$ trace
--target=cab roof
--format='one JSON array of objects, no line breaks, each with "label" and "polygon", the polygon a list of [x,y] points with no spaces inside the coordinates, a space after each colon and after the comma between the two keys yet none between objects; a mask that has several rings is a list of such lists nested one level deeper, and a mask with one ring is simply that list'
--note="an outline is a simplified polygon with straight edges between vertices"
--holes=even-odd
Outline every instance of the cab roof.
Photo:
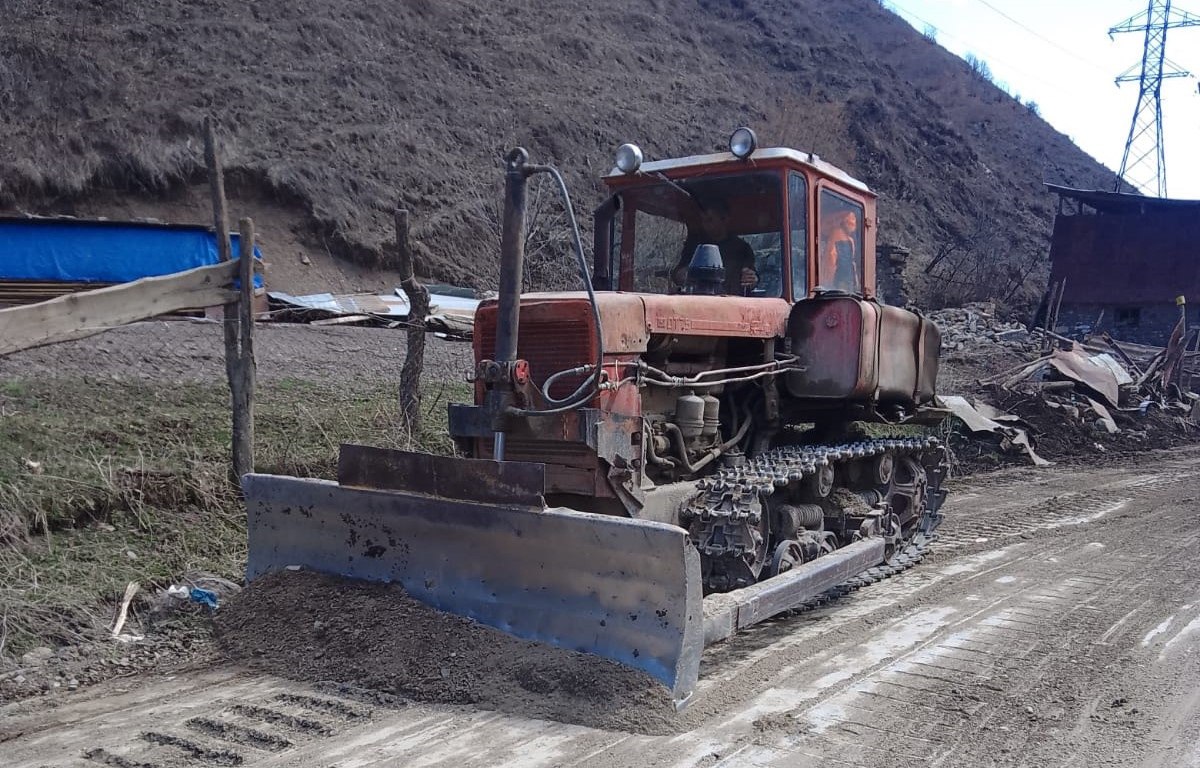
[{"label": "cab roof", "polygon": [[641,173],[663,173],[669,175],[671,171],[700,166],[716,166],[727,165],[733,168],[753,167],[759,161],[785,161],[810,168],[821,174],[836,180],[851,188],[869,194],[874,194],[865,183],[851,176],[841,169],[821,159],[817,155],[788,148],[777,147],[758,149],[747,160],[740,159],[730,152],[717,153],[643,162],[638,173],[626,174],[614,166],[604,179],[636,178]]}]

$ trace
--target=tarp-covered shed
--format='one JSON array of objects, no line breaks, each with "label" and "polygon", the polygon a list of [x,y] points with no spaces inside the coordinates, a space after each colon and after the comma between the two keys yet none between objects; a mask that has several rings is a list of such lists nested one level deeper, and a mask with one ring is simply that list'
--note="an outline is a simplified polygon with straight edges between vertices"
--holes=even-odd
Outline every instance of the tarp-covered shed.
[{"label": "tarp-covered shed", "polygon": [[[0,282],[17,285],[31,283],[111,284],[128,282],[146,277],[170,274],[217,263],[219,259],[215,235],[211,229],[202,226],[120,221],[74,219],[62,217],[0,217]],[[231,236],[234,259],[239,252],[238,236],[235,232]],[[261,253],[256,246],[255,255],[261,259]]]}]

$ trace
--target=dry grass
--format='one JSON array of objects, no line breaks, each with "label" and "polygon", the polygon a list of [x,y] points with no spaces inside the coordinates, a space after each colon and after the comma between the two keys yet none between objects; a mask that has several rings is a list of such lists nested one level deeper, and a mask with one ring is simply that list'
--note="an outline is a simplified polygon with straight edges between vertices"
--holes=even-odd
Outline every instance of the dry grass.
[{"label": "dry grass", "polygon": [[[218,385],[178,385],[70,380],[0,382],[0,606],[0,658],[14,657],[36,644],[60,645],[99,637],[112,621],[112,607],[130,580],[151,587],[176,583],[187,572],[201,571],[239,580],[245,563],[244,514],[237,495],[226,479],[229,438],[227,392]],[[397,429],[394,392],[384,389],[350,392],[306,382],[286,381],[259,388],[257,423],[258,471],[332,477],[339,443],[346,441],[447,452],[451,446],[445,434],[445,402],[469,396],[463,385],[431,384],[426,395],[428,436],[414,438]]]}]

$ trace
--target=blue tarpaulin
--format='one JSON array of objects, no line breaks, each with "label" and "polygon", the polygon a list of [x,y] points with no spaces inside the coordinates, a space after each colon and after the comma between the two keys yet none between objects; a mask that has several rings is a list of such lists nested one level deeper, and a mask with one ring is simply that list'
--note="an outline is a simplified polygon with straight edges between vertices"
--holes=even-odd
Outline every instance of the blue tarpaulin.
[{"label": "blue tarpaulin", "polygon": [[[122,283],[146,277],[166,275],[218,263],[219,259],[215,235],[205,227],[125,222],[91,221],[56,219],[0,219],[0,280],[15,280]],[[237,233],[231,233],[233,258],[238,258],[239,248]],[[255,257],[261,259],[260,249],[255,246]],[[261,276],[256,276],[256,286],[261,286]]]}]

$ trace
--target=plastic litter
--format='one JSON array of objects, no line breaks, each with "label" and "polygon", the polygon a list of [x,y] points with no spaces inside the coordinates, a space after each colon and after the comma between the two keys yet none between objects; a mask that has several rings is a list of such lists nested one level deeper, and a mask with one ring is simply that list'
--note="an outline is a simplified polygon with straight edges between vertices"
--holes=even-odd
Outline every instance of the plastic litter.
[{"label": "plastic litter", "polygon": [[188,595],[192,601],[206,606],[212,610],[218,609],[218,595],[213,591],[192,587]]}]

